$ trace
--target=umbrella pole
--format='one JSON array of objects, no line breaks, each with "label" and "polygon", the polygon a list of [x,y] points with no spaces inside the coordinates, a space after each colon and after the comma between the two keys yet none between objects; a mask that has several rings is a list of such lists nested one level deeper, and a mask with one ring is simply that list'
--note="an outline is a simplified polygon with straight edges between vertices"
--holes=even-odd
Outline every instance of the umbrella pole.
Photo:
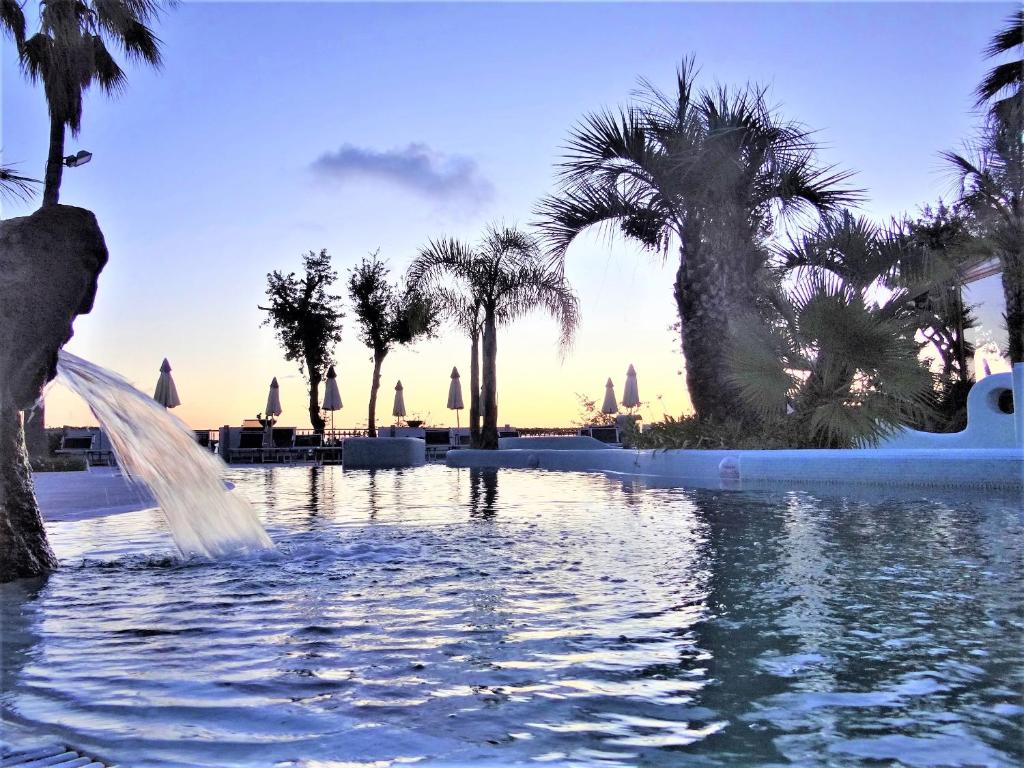
[{"label": "umbrella pole", "polygon": [[460,429],[460,412],[457,408],[456,410],[457,420],[457,429]]}]

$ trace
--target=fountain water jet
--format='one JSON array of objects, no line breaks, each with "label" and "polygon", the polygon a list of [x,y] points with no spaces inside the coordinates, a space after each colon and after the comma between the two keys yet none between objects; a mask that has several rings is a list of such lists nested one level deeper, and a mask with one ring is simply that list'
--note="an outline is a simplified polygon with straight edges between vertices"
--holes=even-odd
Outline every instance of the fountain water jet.
[{"label": "fountain water jet", "polygon": [[88,403],[110,440],[123,471],[146,485],[158,502],[177,546],[183,556],[195,555],[212,558],[255,552],[272,548],[273,544],[258,520],[252,507],[242,498],[226,489],[221,478],[223,464],[219,458],[199,446],[192,431],[153,399],[136,389],[117,374],[61,350],[57,364],[58,378]]}]

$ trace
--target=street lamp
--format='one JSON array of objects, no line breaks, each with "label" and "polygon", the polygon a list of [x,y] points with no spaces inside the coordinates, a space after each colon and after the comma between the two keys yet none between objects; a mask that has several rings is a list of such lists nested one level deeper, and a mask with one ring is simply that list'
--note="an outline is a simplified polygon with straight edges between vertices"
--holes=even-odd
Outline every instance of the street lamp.
[{"label": "street lamp", "polygon": [[66,156],[63,161],[66,167],[77,167],[88,163],[92,157],[92,153],[81,149],[77,154]]}]

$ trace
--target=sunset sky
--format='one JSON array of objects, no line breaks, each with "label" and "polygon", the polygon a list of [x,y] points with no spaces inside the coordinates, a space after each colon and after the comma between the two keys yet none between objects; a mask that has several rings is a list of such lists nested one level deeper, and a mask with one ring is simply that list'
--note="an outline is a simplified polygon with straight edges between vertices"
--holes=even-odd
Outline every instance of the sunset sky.
[{"label": "sunset sky", "polygon": [[[308,427],[305,387],[296,365],[286,362],[260,311],[267,271],[297,269],[303,252],[327,248],[343,281],[349,267],[377,248],[398,276],[427,239],[446,236],[475,240],[489,221],[529,225],[536,200],[553,189],[553,168],[571,126],[589,111],[625,103],[641,76],[669,88],[681,57],[695,55],[706,84],[765,83],[782,114],[819,130],[823,160],[856,171],[855,184],[868,190],[862,212],[882,221],[954,193],[938,152],[958,148],[978,127],[970,93],[987,68],[980,51],[1016,4],[613,4],[185,3],[158,23],[166,60],[160,73],[126,66],[130,86],[114,101],[92,92],[86,100],[81,136],[68,139],[67,151],[93,151],[92,164],[65,172],[62,201],[95,210],[111,250],[93,313],[78,320],[68,350],[116,371],[151,393],[163,358],[169,357],[183,405],[174,412],[195,428],[237,423],[263,410],[271,377],[280,380],[285,424]],[[671,289],[675,255],[665,265],[628,242],[591,235],[572,245],[565,268],[580,297],[583,321],[575,346],[562,360],[553,322],[540,315],[502,331],[499,340],[499,422],[527,426],[560,426],[578,418],[577,392],[600,401],[609,375],[621,399],[626,368],[635,364],[646,419],[687,411]],[[455,422],[444,408],[451,366],[457,365],[468,385],[468,340],[446,328],[439,338],[392,352],[384,364],[380,422],[389,423],[393,385],[401,378],[408,412],[434,423]],[[48,136],[43,91],[24,82],[8,41],[3,42],[3,161],[41,179]],[[349,311],[336,359],[344,408],[336,417],[339,426],[365,425],[371,364]],[[49,425],[92,423],[87,407],[57,385],[46,398]],[[981,304],[983,332],[1003,341],[997,277],[975,286],[968,298]],[[28,214],[33,204],[6,204],[3,217]]]}]

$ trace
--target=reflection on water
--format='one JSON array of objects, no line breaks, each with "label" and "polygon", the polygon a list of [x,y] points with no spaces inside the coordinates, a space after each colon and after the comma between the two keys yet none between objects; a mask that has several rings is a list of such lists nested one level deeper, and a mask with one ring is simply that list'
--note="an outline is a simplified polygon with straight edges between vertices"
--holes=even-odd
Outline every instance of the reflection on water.
[{"label": "reflection on water", "polygon": [[238,469],[231,479],[256,508],[282,554],[220,563],[174,561],[172,543],[154,511],[49,526],[64,567],[30,593],[17,584],[0,588],[4,632],[2,709],[8,717],[130,765],[359,765],[418,759],[419,764],[732,765],[1015,765],[1022,760],[1024,527],[1014,498],[871,499],[792,492],[739,493],[666,487],[574,474],[450,469],[430,464],[410,471],[344,472],[340,467]]},{"label": "reflection on water", "polygon": [[469,468],[470,478],[470,516],[484,520],[493,518],[497,511],[496,506],[498,490],[498,470],[493,468]]}]

